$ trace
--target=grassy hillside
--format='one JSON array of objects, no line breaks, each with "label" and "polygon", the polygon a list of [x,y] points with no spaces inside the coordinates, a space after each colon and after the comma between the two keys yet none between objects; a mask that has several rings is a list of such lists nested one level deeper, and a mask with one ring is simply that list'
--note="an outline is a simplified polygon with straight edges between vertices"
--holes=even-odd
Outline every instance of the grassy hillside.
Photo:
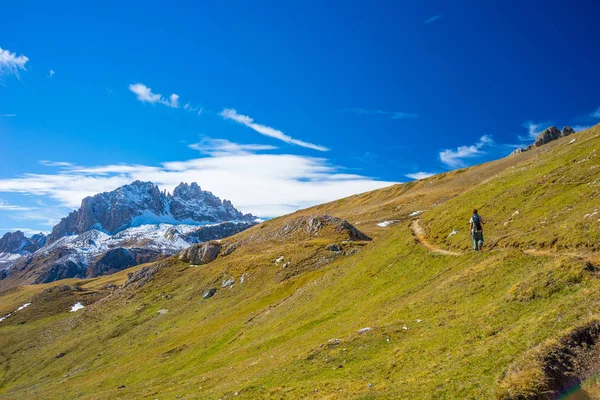
[{"label": "grassy hillside", "polygon": [[[224,248],[236,243],[236,250],[206,265],[191,266],[173,258],[155,265],[161,269],[144,285],[115,288],[125,282],[132,269],[109,277],[18,288],[0,297],[0,315],[8,314],[29,301],[33,304],[0,323],[0,397],[9,399],[36,398],[128,399],[217,398],[293,398],[419,399],[550,398],[584,381],[577,395],[592,398],[599,395],[596,377],[600,364],[595,344],[600,332],[600,289],[598,253],[600,234],[600,216],[596,213],[600,176],[597,154],[600,149],[599,126],[532,151],[490,163],[352,197],[269,221],[221,242]],[[303,216],[323,214],[343,217],[371,237],[372,241],[348,241],[345,233],[327,226],[315,234],[298,225]],[[471,253],[467,222],[473,207],[478,207],[486,220],[487,252]],[[429,248],[417,241],[410,222],[418,218]],[[68,309],[77,300],[87,307],[73,314]],[[203,295],[210,288],[218,289],[214,296],[204,300]],[[326,246],[337,243],[342,250],[334,253]],[[223,282],[233,278],[236,284],[222,288]],[[396,221],[383,228],[376,224],[383,221]]]}]

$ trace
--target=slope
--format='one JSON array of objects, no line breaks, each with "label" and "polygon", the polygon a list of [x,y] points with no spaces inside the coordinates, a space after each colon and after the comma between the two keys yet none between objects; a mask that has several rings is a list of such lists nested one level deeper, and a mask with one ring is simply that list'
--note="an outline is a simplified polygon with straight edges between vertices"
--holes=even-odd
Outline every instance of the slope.
[{"label": "slope", "polygon": [[[600,173],[595,156],[600,149],[599,126],[568,138],[494,162],[337,201],[266,222],[220,242],[221,255],[208,264],[193,267],[173,257],[129,273],[145,278],[123,287],[108,289],[86,303],[84,290],[79,295],[87,308],[70,314],[59,297],[44,300],[44,310],[35,307],[47,286],[22,287],[1,296],[0,312],[9,312],[30,301],[32,305],[0,323],[0,395],[4,398],[76,398],[93,399],[134,398],[376,398],[554,398],[569,385],[581,386],[579,396],[596,392],[593,361],[583,373],[575,368],[562,372],[577,379],[553,379],[545,373],[553,355],[570,343],[574,332],[590,331],[599,317],[600,282],[595,262],[600,225],[591,216]],[[471,207],[478,207],[486,220],[486,240],[491,250],[478,253],[468,251],[467,223]],[[374,240],[349,240],[347,232],[322,224],[308,223],[324,213],[345,218]],[[435,248],[462,254],[432,252],[416,239],[409,225],[419,216],[424,238]],[[204,298],[209,289],[218,289],[212,297]],[[89,281],[78,281],[92,293]]]}]

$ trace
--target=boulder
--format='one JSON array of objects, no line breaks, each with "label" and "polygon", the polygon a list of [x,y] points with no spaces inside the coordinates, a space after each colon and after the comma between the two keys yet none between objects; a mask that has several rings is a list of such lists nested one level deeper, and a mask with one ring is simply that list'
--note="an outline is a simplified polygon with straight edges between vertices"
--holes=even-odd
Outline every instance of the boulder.
[{"label": "boulder", "polygon": [[559,131],[557,127],[552,126],[547,128],[543,131],[536,137],[535,141],[532,146],[534,147],[538,147],[548,143],[561,137],[561,131]]},{"label": "boulder", "polygon": [[207,264],[211,262],[217,258],[221,249],[221,244],[214,242],[206,242],[208,243],[195,244],[186,249],[181,252],[179,256],[179,260],[183,261],[192,265],[200,265]]},{"label": "boulder", "polygon": [[216,288],[210,288],[202,295],[203,299],[207,299],[210,298],[216,294],[217,290]]},{"label": "boulder", "polygon": [[335,244],[329,244],[326,249],[334,252],[340,252],[342,251],[342,247],[341,249],[340,245],[333,243]]},{"label": "boulder", "polygon": [[575,133],[574,129],[568,126],[564,126],[561,132],[561,137],[569,136],[570,135],[574,133]]}]

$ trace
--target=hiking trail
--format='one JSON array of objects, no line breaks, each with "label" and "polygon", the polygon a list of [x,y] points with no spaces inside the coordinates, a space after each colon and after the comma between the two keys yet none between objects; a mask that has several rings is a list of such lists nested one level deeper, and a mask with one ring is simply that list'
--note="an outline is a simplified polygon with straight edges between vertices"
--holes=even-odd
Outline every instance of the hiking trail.
[{"label": "hiking trail", "polygon": [[[538,257],[558,257],[563,256],[579,258],[589,262],[595,267],[600,266],[600,254],[589,254],[574,252],[564,252],[536,249],[523,249],[522,251],[526,254]],[[461,256],[463,253],[443,249],[428,241],[420,224],[420,219],[414,219],[410,226],[413,235],[420,245],[421,245],[431,252],[444,255],[455,256]]]},{"label": "hiking trail", "polygon": [[415,219],[417,220],[413,220],[410,226],[412,233],[416,239],[420,244],[431,252],[444,255],[455,256],[459,256],[463,253],[451,251],[443,249],[435,245],[430,242],[425,238],[424,231],[420,224],[420,219]]}]

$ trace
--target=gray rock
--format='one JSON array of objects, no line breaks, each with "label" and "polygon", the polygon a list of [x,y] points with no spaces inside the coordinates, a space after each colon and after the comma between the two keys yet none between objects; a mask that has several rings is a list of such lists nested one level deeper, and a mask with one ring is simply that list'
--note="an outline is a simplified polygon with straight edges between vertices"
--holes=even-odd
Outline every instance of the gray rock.
[{"label": "gray rock", "polygon": [[227,256],[232,253],[236,250],[239,244],[240,243],[234,243],[229,245],[223,250],[222,255],[223,256]]},{"label": "gray rock", "polygon": [[561,132],[561,137],[569,136],[570,135],[574,133],[575,133],[574,129],[568,126],[564,126]]},{"label": "gray rock", "polygon": [[231,286],[235,284],[235,279],[233,278],[229,278],[231,279],[223,280],[222,285],[223,288]]},{"label": "gray rock", "polygon": [[203,299],[207,299],[210,298],[216,294],[217,290],[216,288],[210,288],[202,295]]},{"label": "gray rock", "polygon": [[328,250],[335,252],[341,252],[342,250],[341,246],[340,246],[337,244],[329,244],[327,247]]},{"label": "gray rock", "polygon": [[124,288],[133,285],[134,288],[138,288],[144,285],[151,280],[154,275],[163,268],[167,266],[167,264],[163,262],[157,262],[157,263],[144,267],[137,271],[132,273],[128,273],[128,279],[123,286]]},{"label": "gray rock", "polygon": [[186,249],[181,252],[179,256],[179,260],[186,262],[192,265],[201,265],[209,263],[216,259],[221,249],[221,244],[214,242],[209,242],[207,243],[197,244],[193,245]]}]

